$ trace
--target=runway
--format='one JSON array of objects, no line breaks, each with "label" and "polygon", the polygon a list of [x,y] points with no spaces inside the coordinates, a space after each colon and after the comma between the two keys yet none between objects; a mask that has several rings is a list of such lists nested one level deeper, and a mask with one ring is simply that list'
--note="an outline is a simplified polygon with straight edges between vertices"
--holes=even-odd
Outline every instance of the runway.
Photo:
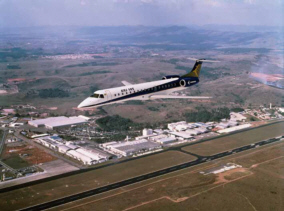
[{"label": "runway", "polygon": [[[247,145],[228,151],[223,152],[210,156],[206,156],[200,157],[196,160],[177,165],[156,171],[128,179],[115,183],[98,188],[93,189],[55,200],[36,205],[22,209],[24,211],[42,210],[62,205],[71,202],[95,195],[122,187],[149,179],[153,178],[173,172],[194,166],[198,165],[202,163],[207,162],[228,156],[248,150],[280,141],[281,141],[281,138],[274,138],[254,143],[254,144]],[[284,138],[284,136],[281,137]]]}]

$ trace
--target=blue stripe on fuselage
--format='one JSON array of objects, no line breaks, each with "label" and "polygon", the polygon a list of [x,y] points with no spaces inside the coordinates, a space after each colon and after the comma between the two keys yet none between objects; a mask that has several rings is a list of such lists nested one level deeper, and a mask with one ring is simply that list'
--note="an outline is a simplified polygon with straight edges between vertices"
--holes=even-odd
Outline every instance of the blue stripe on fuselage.
[{"label": "blue stripe on fuselage", "polygon": [[[137,97],[153,93],[157,93],[158,92],[172,89],[180,87],[179,82],[180,81],[178,78],[178,80],[170,82],[153,87],[147,89],[142,91],[137,92],[127,95],[124,96],[100,103],[88,106],[84,106],[83,108],[86,108],[101,105],[111,103],[116,101],[125,100],[125,99]],[[194,77],[191,77],[190,80],[195,81],[196,81],[196,83],[189,85],[191,86],[196,84],[199,82],[198,78]],[[171,85],[175,84],[176,84],[176,86],[159,89],[158,88],[158,87]]]}]

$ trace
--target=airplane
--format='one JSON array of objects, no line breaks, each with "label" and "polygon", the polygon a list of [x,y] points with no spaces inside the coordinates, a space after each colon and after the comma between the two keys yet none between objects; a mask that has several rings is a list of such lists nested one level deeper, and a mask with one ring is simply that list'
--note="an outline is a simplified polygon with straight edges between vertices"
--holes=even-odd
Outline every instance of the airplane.
[{"label": "airplane", "polygon": [[180,91],[197,84],[199,81],[199,76],[201,68],[203,62],[220,62],[218,61],[202,59],[187,58],[191,60],[195,60],[195,64],[190,72],[186,74],[181,76],[177,75],[168,75],[163,77],[162,80],[155,81],[137,84],[132,84],[126,81],[122,81],[124,86],[113,88],[95,91],[92,95],[87,98],[78,105],[78,108],[93,108],[109,104],[118,103],[130,100],[141,100],[164,99],[209,99],[213,97],[199,96],[187,96],[169,95],[174,92]]}]

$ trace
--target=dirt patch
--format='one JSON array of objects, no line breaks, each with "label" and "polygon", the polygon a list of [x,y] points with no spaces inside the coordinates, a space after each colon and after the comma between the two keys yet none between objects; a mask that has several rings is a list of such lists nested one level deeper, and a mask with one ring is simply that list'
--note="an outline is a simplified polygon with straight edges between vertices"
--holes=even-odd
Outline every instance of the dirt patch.
[{"label": "dirt patch", "polygon": [[50,161],[58,159],[54,157],[40,149],[30,145],[24,144],[23,144],[19,146],[6,146],[2,156],[2,159],[12,159],[15,157],[17,157],[23,160],[29,164],[29,165],[33,165],[41,163],[49,162]]}]

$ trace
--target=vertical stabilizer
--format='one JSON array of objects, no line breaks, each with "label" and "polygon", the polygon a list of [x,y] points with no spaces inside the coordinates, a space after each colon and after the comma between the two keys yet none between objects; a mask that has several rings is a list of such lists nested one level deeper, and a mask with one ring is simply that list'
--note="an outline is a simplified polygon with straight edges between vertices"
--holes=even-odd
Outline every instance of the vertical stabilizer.
[{"label": "vertical stabilizer", "polygon": [[192,70],[190,70],[192,71],[182,76],[183,77],[197,77],[198,79],[200,72],[203,61],[201,60],[196,60],[195,64]]}]

